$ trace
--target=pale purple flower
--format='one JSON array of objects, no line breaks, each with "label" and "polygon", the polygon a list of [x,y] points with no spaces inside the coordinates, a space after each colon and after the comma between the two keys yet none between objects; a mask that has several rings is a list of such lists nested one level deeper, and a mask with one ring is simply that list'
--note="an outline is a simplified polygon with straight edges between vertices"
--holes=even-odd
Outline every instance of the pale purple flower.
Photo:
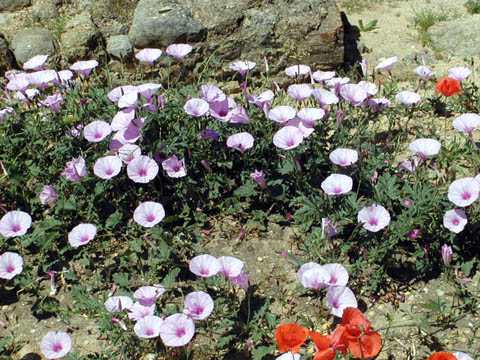
[{"label": "pale purple flower", "polygon": [[69,180],[74,181],[81,181],[81,178],[87,176],[88,174],[86,167],[85,159],[81,156],[77,158],[72,158],[72,161],[67,162],[65,170],[60,174]]},{"label": "pale purple flower", "polygon": [[353,184],[352,178],[346,175],[340,174],[331,174],[321,183],[321,187],[327,195],[339,195],[347,193],[351,191]]},{"label": "pale purple flower", "polygon": [[420,234],[420,230],[418,229],[414,229],[410,231],[407,235],[407,237],[411,240],[415,240]]},{"label": "pale purple flower", "polygon": [[443,220],[443,224],[446,228],[455,233],[460,233],[464,228],[468,221],[467,222],[467,217],[464,211],[460,209],[451,209],[453,210],[448,210],[444,215]]},{"label": "pale purple flower", "polygon": [[392,56],[394,57],[387,58],[382,61],[375,67],[375,71],[382,70],[386,70],[389,74],[391,71],[392,66],[398,61],[398,57],[396,56]]},{"label": "pale purple flower", "polygon": [[154,226],[160,222],[165,216],[165,212],[162,204],[156,202],[148,201],[140,204],[135,210],[133,216],[134,221],[140,225],[149,228]]},{"label": "pale purple flower", "polygon": [[23,66],[24,70],[33,70],[35,71],[42,70],[49,56],[50,55],[36,55],[24,63]]},{"label": "pale purple flower", "polygon": [[193,48],[190,44],[176,43],[178,44],[173,44],[169,45],[166,49],[166,53],[174,58],[179,61],[183,61],[186,56],[193,50]]},{"label": "pale purple flower", "polygon": [[31,84],[35,86],[40,90],[45,88],[49,85],[48,84],[57,80],[58,82],[58,75],[56,71],[52,70],[40,70],[42,71],[38,71],[26,74],[27,81]]},{"label": "pale purple flower", "polygon": [[378,93],[378,89],[377,85],[371,82],[365,81],[360,81],[357,85],[363,88],[367,93],[368,97],[370,97],[375,95]]},{"label": "pale purple flower", "polygon": [[378,112],[382,110],[391,103],[389,99],[383,97],[381,98],[376,98],[368,99],[367,101],[367,105],[371,107],[374,111]]},{"label": "pale purple flower", "polygon": [[276,132],[276,133],[273,137],[273,142],[276,147],[286,150],[289,150],[295,148],[301,144],[303,140],[303,134],[301,130],[294,126],[285,126]]},{"label": "pale purple flower", "polygon": [[138,92],[136,89],[135,91],[131,91],[122,96],[118,99],[117,106],[121,109],[136,109],[138,106]]},{"label": "pale purple flower", "polygon": [[340,89],[340,94],[342,97],[344,99],[354,106],[359,106],[363,104],[366,99],[368,95],[366,90],[361,86],[357,84],[344,84]]},{"label": "pale purple flower", "polygon": [[354,294],[348,287],[344,286],[333,286],[328,289],[326,297],[326,301],[327,307],[329,307],[332,314],[339,317],[342,317],[344,309],[348,307],[352,307],[357,308],[357,301]]},{"label": "pale purple flower", "polygon": [[335,77],[326,81],[326,85],[332,88],[334,88],[337,93],[343,85],[345,85],[350,82],[350,78],[346,77]]},{"label": "pale purple flower", "polygon": [[58,196],[54,188],[50,185],[44,185],[39,195],[40,200],[43,205],[45,205],[58,199]]},{"label": "pale purple flower", "polygon": [[43,355],[48,359],[56,359],[64,357],[71,349],[72,345],[72,341],[70,336],[66,332],[62,331],[49,331],[42,339],[40,343],[40,348]]},{"label": "pale purple flower", "polygon": [[207,318],[212,312],[214,307],[214,303],[212,299],[208,293],[201,291],[196,291],[188,294],[185,299],[184,304],[184,308],[183,313],[195,320],[203,320]]},{"label": "pale purple flower", "polygon": [[84,223],[76,226],[69,232],[68,236],[68,240],[71,246],[76,248],[77,247],[85,245],[91,241],[96,236],[97,228],[92,224]]},{"label": "pale purple flower", "polygon": [[269,90],[263,92],[258,95],[253,94],[249,96],[248,95],[248,99],[249,103],[252,103],[263,109],[270,104],[271,100],[273,99],[275,95],[274,95],[273,91]]},{"label": "pale purple flower", "polygon": [[[128,143],[135,143],[142,135],[139,127],[132,122],[127,127],[120,130],[115,133],[110,144],[110,149],[117,149],[124,145]],[[137,120],[139,119],[134,119]]]},{"label": "pale purple flower", "polygon": [[336,149],[330,153],[329,158],[334,164],[344,167],[351,165],[358,161],[358,153],[356,150],[344,148],[339,148],[337,149]]},{"label": "pale purple flower", "polygon": [[23,258],[19,254],[12,252],[4,252],[0,257],[0,278],[9,280],[23,271]]},{"label": "pale purple flower", "polygon": [[84,61],[78,61],[73,64],[69,67],[69,69],[76,72],[81,75],[85,77],[88,77],[93,69],[94,69],[99,65],[98,61],[94,60],[88,60]]},{"label": "pale purple flower", "polygon": [[103,179],[110,179],[116,176],[120,173],[122,165],[122,160],[117,156],[108,156],[97,159],[94,165],[93,171],[95,175]]},{"label": "pale purple flower", "polygon": [[161,56],[162,52],[162,50],[155,48],[145,48],[135,54],[135,58],[139,60],[140,61],[148,63],[149,65],[153,65],[154,62]]},{"label": "pale purple flower", "polygon": [[415,175],[416,169],[423,161],[423,158],[415,155],[411,157],[412,161],[408,160],[401,162],[399,165],[400,168],[405,170]]},{"label": "pale purple flower", "polygon": [[232,123],[238,123],[249,124],[250,122],[247,112],[245,108],[241,106],[237,106],[230,111],[229,115],[230,119],[229,122]]},{"label": "pale purple flower", "polygon": [[221,267],[219,273],[224,276],[227,277],[235,277],[239,275],[242,271],[244,264],[240,259],[230,256],[222,256],[217,259],[220,263]]},{"label": "pale purple flower", "polygon": [[173,155],[173,156],[163,161],[162,162],[162,167],[165,171],[169,177],[176,178],[182,177],[186,176],[185,161],[184,159],[179,160],[176,155]]},{"label": "pale purple flower", "polygon": [[121,312],[125,310],[129,310],[133,305],[133,301],[130,297],[126,296],[111,296],[105,301],[104,305],[107,311],[111,313],[116,312]]},{"label": "pale purple flower", "polygon": [[480,186],[474,178],[468,177],[455,180],[450,184],[447,195],[449,200],[457,206],[461,207],[465,207],[471,205],[479,196]]},{"label": "pale purple flower", "polygon": [[226,94],[219,88],[217,86],[209,84],[205,84],[207,85],[202,85],[200,89],[201,97],[206,101],[211,104],[211,103],[222,102],[226,100],[227,98]]},{"label": "pale purple flower", "polygon": [[452,78],[460,82],[461,82],[467,78],[472,74],[472,71],[466,67],[453,67],[455,68],[451,68],[448,72],[448,77]]},{"label": "pale purple flower", "polygon": [[17,75],[16,75],[10,79],[5,88],[8,90],[12,91],[16,91],[25,92],[28,87],[30,84],[29,78],[28,78],[26,73],[21,73]]},{"label": "pale purple flower", "polygon": [[457,359],[458,360],[475,360],[472,357],[467,354],[463,352],[453,352],[453,354]]},{"label": "pale purple flower", "polygon": [[178,347],[186,345],[192,338],[195,332],[195,327],[194,322],[191,318],[184,314],[178,313],[171,315],[164,320],[160,328],[160,336],[165,346]]},{"label": "pale purple flower", "polygon": [[90,123],[84,127],[83,132],[85,139],[91,142],[99,142],[106,138],[107,136],[111,134],[112,130],[110,125],[106,122],[101,120],[97,120]]},{"label": "pale purple flower", "polygon": [[207,115],[208,112],[210,108],[208,102],[202,99],[196,98],[192,98],[187,101],[184,107],[184,111],[188,114],[194,116],[199,117]]},{"label": "pale purple flower", "polygon": [[312,124],[304,122],[300,119],[299,118],[295,118],[290,120],[284,125],[288,126],[292,126],[296,127],[302,132],[303,138],[306,138],[312,134],[315,130]]},{"label": "pale purple flower", "polygon": [[27,74],[25,71],[18,70],[14,70],[14,69],[12,70],[7,70],[4,74],[5,78],[9,80],[11,80],[16,77],[21,76],[23,76]]},{"label": "pale purple flower", "polygon": [[138,300],[141,305],[146,307],[154,305],[156,302],[156,300],[164,294],[166,290],[163,286],[159,285],[153,286],[143,286],[135,291],[133,297]]},{"label": "pale purple flower", "polygon": [[416,74],[421,78],[427,80],[431,79],[432,78],[437,74],[426,66],[422,65],[421,65],[417,67],[412,71]]},{"label": "pale purple flower", "polygon": [[457,130],[462,132],[466,132],[469,136],[472,136],[473,131],[478,127],[480,126],[480,115],[472,113],[467,113],[461,115],[454,119],[453,123],[453,127]]},{"label": "pale purple flower", "polygon": [[357,220],[359,223],[363,223],[363,228],[369,231],[376,232],[386,227],[390,222],[390,215],[386,209],[383,206],[376,204],[369,206],[365,207],[361,210],[359,212],[357,216]]},{"label": "pale purple flower", "polygon": [[253,147],[254,143],[254,139],[252,135],[250,133],[246,132],[241,132],[243,133],[232,134],[234,135],[229,136],[226,143],[227,147],[235,149],[241,152],[242,153],[248,149]]},{"label": "pale purple flower", "polygon": [[49,107],[52,110],[57,113],[60,111],[60,106],[64,99],[60,93],[56,93],[54,94],[49,96],[43,100],[40,100],[39,103],[40,105]]},{"label": "pale purple flower", "polygon": [[324,89],[320,88],[313,89],[312,96],[319,102],[320,106],[335,104],[339,102],[339,100],[337,96],[334,92]]},{"label": "pale purple flower", "polygon": [[441,251],[442,259],[446,267],[447,265],[447,268],[450,264],[453,256],[453,252],[452,247],[446,244],[445,244],[441,247]]},{"label": "pale purple flower", "polygon": [[309,66],[301,64],[297,64],[299,65],[294,65],[289,67],[285,69],[285,74],[290,77],[298,77],[298,76],[307,74],[311,73],[311,70]]},{"label": "pale purple flower", "polygon": [[130,179],[137,183],[147,183],[155,178],[159,170],[159,166],[154,160],[149,157],[144,155],[141,155],[134,158],[128,163],[127,168],[127,174]]},{"label": "pale purple flower", "polygon": [[136,157],[140,156],[141,154],[141,150],[139,146],[134,144],[124,144],[117,150],[118,154],[118,156],[123,162],[127,164]]},{"label": "pale purple flower", "polygon": [[133,109],[124,109],[117,112],[117,113],[112,120],[111,125],[111,130],[116,131],[126,128],[129,126],[135,117],[135,110]]},{"label": "pale purple flower", "polygon": [[313,262],[309,262],[301,266],[298,272],[298,276],[301,283],[305,288],[311,288],[317,290],[321,288],[326,286],[331,276],[323,266]]},{"label": "pale purple flower", "polygon": [[132,85],[122,85],[124,86],[119,86],[111,90],[107,95],[107,96],[112,102],[117,103],[121,97],[128,93],[133,92],[138,92],[137,87]]},{"label": "pale purple flower", "polygon": [[242,271],[238,276],[229,278],[231,282],[245,291],[249,290],[248,289],[249,283],[249,279],[247,275]]},{"label": "pale purple flower", "polygon": [[144,338],[154,338],[159,336],[162,326],[164,322],[159,316],[149,315],[137,321],[134,327],[134,331],[139,337]]},{"label": "pale purple flower", "polygon": [[287,91],[288,95],[297,100],[301,102],[305,99],[311,96],[312,94],[313,89],[311,88],[309,84],[293,84],[288,87]]},{"label": "pale purple flower", "polygon": [[69,70],[62,70],[57,72],[58,78],[58,79],[53,80],[53,83],[57,85],[60,85],[68,87],[71,84],[70,81],[73,76],[73,72]]},{"label": "pale purple flower", "polygon": [[409,144],[409,149],[422,159],[427,159],[427,157],[436,155],[440,151],[441,143],[434,139],[430,139],[422,138],[416,140]]},{"label": "pale purple flower", "polygon": [[312,75],[313,79],[317,82],[322,83],[333,78],[336,74],[335,71],[315,71]]},{"label": "pale purple flower", "polygon": [[322,238],[328,238],[333,236],[338,235],[338,231],[335,229],[339,226],[338,222],[337,224],[332,224],[329,218],[322,218],[322,235],[321,233]]},{"label": "pale purple flower", "polygon": [[414,92],[405,90],[401,92],[396,95],[396,100],[400,102],[407,108],[415,104],[421,100],[421,95],[418,94]]},{"label": "pale purple flower", "polygon": [[147,84],[142,84],[137,86],[137,92],[142,96],[149,102],[150,102],[155,94],[162,86],[161,84],[153,83],[145,83]]},{"label": "pale purple flower", "polygon": [[257,171],[259,170],[255,170],[255,172],[250,174],[251,178],[256,182],[257,182],[262,189],[265,189],[266,187],[264,174],[263,170]]},{"label": "pale purple flower", "polygon": [[336,263],[329,263],[331,264],[326,264],[322,266],[325,271],[329,274],[329,279],[327,279],[326,286],[330,287],[333,286],[346,286],[347,282],[348,282],[349,276],[347,271],[343,265]]},{"label": "pale purple flower", "polygon": [[210,277],[216,275],[221,269],[221,264],[216,258],[212,256],[207,254],[202,254],[204,255],[199,255],[195,257],[190,261],[189,268],[191,272],[198,276],[205,277]]},{"label": "pale purple flower", "polygon": [[287,105],[281,105],[283,106],[278,106],[270,110],[268,114],[268,118],[274,121],[279,123],[283,123],[294,118],[296,114],[296,110],[292,107]]},{"label": "pale purple flower", "polygon": [[155,304],[153,304],[149,306],[142,306],[140,302],[136,302],[129,308],[128,317],[129,319],[136,322],[148,316],[150,316],[154,315],[155,308]]},{"label": "pale purple flower", "polygon": [[219,135],[215,130],[211,129],[204,129],[206,130],[202,130],[200,134],[200,138],[203,139],[207,140],[209,139],[213,139],[217,141],[218,141],[219,137]]},{"label": "pale purple flower", "polygon": [[29,104],[31,99],[32,100],[39,94],[39,90],[37,89],[27,89],[23,95],[23,93],[18,91],[14,94],[14,98],[17,100],[23,101],[27,104]]},{"label": "pale purple flower", "polygon": [[308,126],[314,126],[315,122],[320,119],[324,118],[325,114],[324,110],[320,108],[303,108],[297,112],[296,117],[298,118],[304,123]]},{"label": "pale purple flower", "polygon": [[254,68],[255,68],[256,64],[255,62],[249,61],[237,61],[235,62],[230,64],[229,68],[234,71],[238,72],[242,77],[245,77],[246,73]]},{"label": "pale purple flower", "polygon": [[14,210],[6,213],[0,220],[0,234],[6,237],[15,237],[24,235],[30,227],[32,222],[31,216],[27,213],[19,210]]},{"label": "pale purple flower", "polygon": [[12,107],[8,107],[4,109],[1,109],[0,112],[0,122],[4,122],[6,118],[7,118],[13,114],[14,113],[14,109]]}]

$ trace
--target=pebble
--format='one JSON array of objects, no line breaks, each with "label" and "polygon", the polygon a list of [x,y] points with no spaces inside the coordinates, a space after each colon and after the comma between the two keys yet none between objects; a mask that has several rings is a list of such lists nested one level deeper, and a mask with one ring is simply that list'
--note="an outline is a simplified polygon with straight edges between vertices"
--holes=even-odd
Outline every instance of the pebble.
[{"label": "pebble", "polygon": [[442,296],[446,293],[440,289],[437,289],[437,295],[441,297]]},{"label": "pebble", "polygon": [[368,315],[370,316],[368,317],[374,317],[375,313],[374,311],[369,311]]},{"label": "pebble", "polygon": [[258,262],[262,262],[264,259],[262,257],[258,257],[257,260]]},{"label": "pebble", "polygon": [[429,289],[425,287],[423,290],[425,293],[428,293]]}]

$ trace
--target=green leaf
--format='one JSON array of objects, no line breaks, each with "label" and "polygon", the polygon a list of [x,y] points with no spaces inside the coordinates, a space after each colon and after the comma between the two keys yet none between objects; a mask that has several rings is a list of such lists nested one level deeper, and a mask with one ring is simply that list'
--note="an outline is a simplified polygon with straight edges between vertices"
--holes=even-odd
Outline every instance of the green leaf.
[{"label": "green leaf", "polygon": [[118,210],[117,210],[108,217],[105,224],[105,228],[110,230],[114,228],[121,222],[122,218],[122,212]]},{"label": "green leaf", "polygon": [[275,351],[276,346],[270,345],[272,346],[259,346],[253,349],[252,352],[252,359],[255,360],[260,360],[264,358],[267,355]]},{"label": "green leaf", "polygon": [[113,274],[112,278],[116,284],[117,283],[119,286],[123,287],[127,287],[129,284],[129,275],[124,273],[116,273],[114,274]]},{"label": "green leaf", "polygon": [[163,280],[162,283],[163,286],[168,287],[172,286],[175,282],[177,277],[180,272],[180,268],[176,267],[172,269]]}]

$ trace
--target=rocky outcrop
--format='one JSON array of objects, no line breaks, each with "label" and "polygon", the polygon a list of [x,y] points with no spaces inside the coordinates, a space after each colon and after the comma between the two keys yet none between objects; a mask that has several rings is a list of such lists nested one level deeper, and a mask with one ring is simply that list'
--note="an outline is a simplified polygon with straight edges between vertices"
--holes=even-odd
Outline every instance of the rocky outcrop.
[{"label": "rocky outcrop", "polygon": [[28,28],[17,34],[11,43],[11,47],[15,56],[16,60],[19,64],[22,64],[34,56],[41,54],[53,54],[55,50],[53,37],[51,33],[41,28]]}]

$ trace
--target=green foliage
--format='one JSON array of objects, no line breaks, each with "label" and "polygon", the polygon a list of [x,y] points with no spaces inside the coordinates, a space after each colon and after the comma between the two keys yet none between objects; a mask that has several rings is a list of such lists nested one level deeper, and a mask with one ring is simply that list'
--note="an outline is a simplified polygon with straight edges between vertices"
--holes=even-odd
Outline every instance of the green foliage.
[{"label": "green foliage", "polygon": [[464,4],[464,6],[467,10],[469,14],[480,14],[480,1],[476,0],[467,0]]}]

